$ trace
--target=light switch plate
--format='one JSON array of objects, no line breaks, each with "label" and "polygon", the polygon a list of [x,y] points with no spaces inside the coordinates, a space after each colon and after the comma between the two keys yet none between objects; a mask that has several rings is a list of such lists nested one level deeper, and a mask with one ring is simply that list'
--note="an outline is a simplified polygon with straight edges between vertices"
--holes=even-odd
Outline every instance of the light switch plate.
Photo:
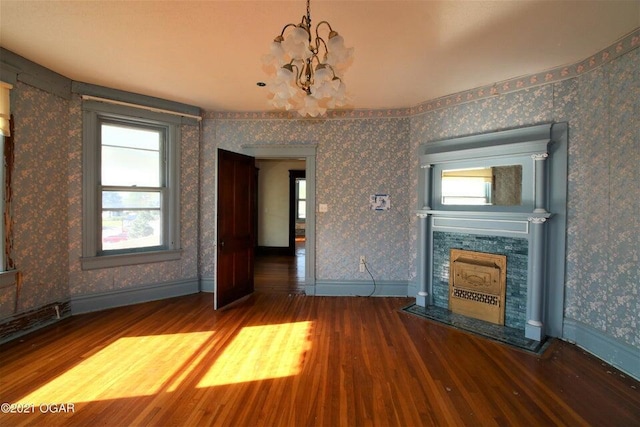
[{"label": "light switch plate", "polygon": [[319,204],[319,212],[324,213],[328,211],[328,205],[326,204]]}]

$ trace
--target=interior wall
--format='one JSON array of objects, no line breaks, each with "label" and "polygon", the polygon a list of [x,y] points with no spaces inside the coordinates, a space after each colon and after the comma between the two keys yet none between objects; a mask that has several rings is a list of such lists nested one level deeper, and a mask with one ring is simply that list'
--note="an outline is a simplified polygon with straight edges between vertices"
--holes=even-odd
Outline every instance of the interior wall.
[{"label": "interior wall", "polygon": [[199,129],[197,125],[182,125],[180,147],[180,218],[182,255],[179,260],[82,271],[80,263],[82,252],[82,103],[78,96],[74,96],[70,103],[70,131],[68,142],[69,159],[66,163],[69,173],[68,189],[69,223],[68,233],[69,239],[68,256],[69,286],[71,298],[79,296],[119,291],[155,284],[198,279],[198,176],[199,170],[197,161],[199,150]]},{"label": "interior wall", "polygon": [[[215,149],[220,148],[240,152],[244,144],[281,144],[286,145],[317,144],[317,161],[316,191],[318,204],[328,204],[327,213],[317,213],[316,228],[316,279],[321,280],[369,280],[368,274],[359,272],[358,255],[365,255],[376,280],[406,281],[409,267],[407,238],[409,219],[407,213],[409,209],[409,174],[407,168],[409,153],[407,146],[409,127],[409,118],[323,120],[283,119],[264,119],[258,120],[217,118],[210,114],[204,121],[203,149],[206,154],[203,160],[204,182],[214,182]],[[216,233],[211,228],[214,223],[214,197],[209,193],[212,199],[206,200],[202,213],[203,234],[208,236]],[[379,193],[391,194],[391,207],[389,211],[371,211],[369,204],[369,195]],[[203,262],[203,275],[212,277],[215,270],[213,257],[207,257]],[[215,253],[215,240],[206,239],[203,243],[205,253]]]},{"label": "interior wall", "polygon": [[[150,285],[189,280],[197,284],[198,270],[198,183],[199,129],[197,125],[182,125],[181,154],[181,206],[180,219],[182,239],[182,258],[175,261],[82,271],[80,263],[82,252],[82,112],[80,96],[68,93],[66,98],[18,81],[11,92],[14,126],[15,159],[12,187],[12,220],[13,246],[12,255],[16,268],[20,273],[18,285],[2,287],[0,295],[1,319],[38,309],[52,303],[67,303],[77,297],[131,290]],[[119,303],[126,303],[126,296]]]},{"label": "interior wall", "polygon": [[[72,213],[68,209],[67,176],[69,121],[68,100],[17,81],[11,92],[14,124],[14,170],[12,180],[12,212],[13,248],[12,257],[17,268],[22,272],[16,307],[19,313],[51,303],[66,301],[69,293],[68,250],[68,225]],[[2,304],[9,311],[0,313],[0,317],[13,315],[14,304]],[[14,297],[14,287],[3,289],[2,298]]]},{"label": "interior wall", "polygon": [[266,247],[289,247],[289,170],[305,170],[305,161],[262,159],[256,159],[256,166],[259,170],[258,179],[258,245]]},{"label": "interior wall", "polygon": [[[639,211],[640,205],[640,127],[638,123],[640,91],[640,50],[636,49],[598,68],[571,79],[427,112],[412,117],[410,134],[411,152],[415,153],[420,143],[555,121],[569,123],[569,157],[565,318],[601,332],[627,345],[640,348],[640,329],[639,268],[640,250],[637,243],[640,239]],[[411,206],[417,206],[417,172],[411,178]],[[412,265],[416,265],[416,235],[413,231],[410,242]],[[411,171],[418,171],[418,156],[411,156]],[[417,219],[412,217],[410,229],[417,230]],[[411,268],[411,280],[415,279],[415,268]]]}]

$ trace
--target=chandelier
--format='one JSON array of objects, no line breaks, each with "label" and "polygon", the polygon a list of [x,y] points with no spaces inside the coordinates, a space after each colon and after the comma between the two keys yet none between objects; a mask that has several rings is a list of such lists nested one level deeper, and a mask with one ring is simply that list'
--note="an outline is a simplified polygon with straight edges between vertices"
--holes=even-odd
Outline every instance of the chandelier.
[{"label": "chandelier", "polygon": [[[267,84],[269,104],[277,109],[295,110],[302,116],[310,116],[314,117],[325,114],[326,110],[346,106],[349,100],[346,91],[346,87],[342,79],[343,74],[353,61],[353,48],[346,48],[342,36],[332,29],[328,21],[320,21],[313,30],[311,23],[310,8],[310,0],[307,0],[307,9],[299,24],[287,24],[271,44],[269,54],[263,56],[262,60],[264,69],[270,77]],[[325,36],[321,37],[321,30]]]}]

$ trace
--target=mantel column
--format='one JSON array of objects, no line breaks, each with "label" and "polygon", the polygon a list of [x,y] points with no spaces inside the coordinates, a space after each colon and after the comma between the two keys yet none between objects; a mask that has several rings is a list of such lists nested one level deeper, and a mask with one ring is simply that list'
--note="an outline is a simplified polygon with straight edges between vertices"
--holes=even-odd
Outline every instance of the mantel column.
[{"label": "mantel column", "polygon": [[545,224],[547,220],[545,217],[530,217],[528,219],[532,228],[532,233],[531,274],[528,292],[527,317],[527,321],[525,327],[525,337],[531,339],[541,342],[545,335],[543,322],[544,292],[544,288],[545,268],[544,264],[545,230]]},{"label": "mantel column", "polygon": [[423,186],[422,197],[423,199],[420,208],[424,210],[430,210],[431,199],[432,183],[432,164],[426,164],[420,166],[423,172]]},{"label": "mantel column", "polygon": [[545,161],[548,157],[548,153],[543,153],[530,155],[534,161],[534,184],[535,188],[534,213],[547,213],[546,204],[546,191],[547,181],[545,167],[546,162]]},{"label": "mantel column", "polygon": [[419,287],[415,302],[419,306],[426,307],[429,303],[428,299],[431,292],[431,283],[432,281],[430,272],[432,263],[432,250],[429,249],[430,231],[430,219],[428,214],[424,213],[417,213],[419,220],[418,229],[418,239],[417,243],[418,249],[417,270],[417,278]]},{"label": "mantel column", "polygon": [[[429,296],[431,292],[431,283],[432,281],[430,272],[432,263],[432,251],[430,247],[430,221],[429,214],[420,211],[417,215],[419,219],[418,230],[418,240],[417,244],[418,248],[417,270],[418,290],[416,298],[416,304],[425,308],[429,303]],[[421,188],[419,194],[421,200],[418,200],[419,208],[424,211],[430,210],[432,194],[432,164],[420,164],[421,178],[419,185]]]}]

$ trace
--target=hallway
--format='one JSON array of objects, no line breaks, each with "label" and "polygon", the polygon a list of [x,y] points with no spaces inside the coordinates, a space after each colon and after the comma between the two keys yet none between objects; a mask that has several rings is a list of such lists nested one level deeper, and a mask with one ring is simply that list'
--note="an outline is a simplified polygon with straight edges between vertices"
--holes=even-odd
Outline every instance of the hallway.
[{"label": "hallway", "polygon": [[256,293],[275,293],[304,294],[305,266],[305,240],[297,238],[295,244],[295,256],[269,255],[260,255],[255,257],[254,287]]}]

